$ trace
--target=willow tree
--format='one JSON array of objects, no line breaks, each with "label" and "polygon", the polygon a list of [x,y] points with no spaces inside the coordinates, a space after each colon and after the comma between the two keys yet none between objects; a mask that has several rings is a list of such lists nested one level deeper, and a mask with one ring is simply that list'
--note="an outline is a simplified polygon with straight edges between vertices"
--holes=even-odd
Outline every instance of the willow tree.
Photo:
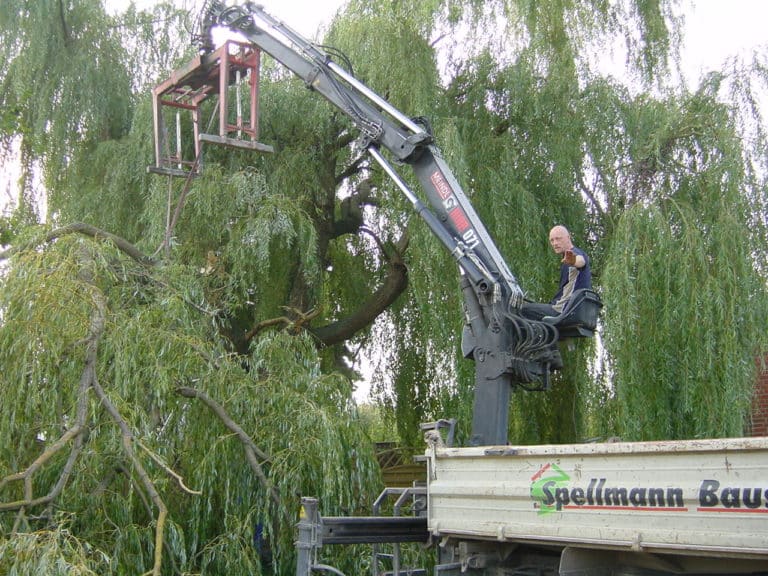
[{"label": "willow tree", "polygon": [[[653,126],[644,138],[637,135],[624,151],[630,162],[624,182],[621,213],[616,215],[612,239],[607,251],[604,283],[607,302],[616,312],[606,316],[606,345],[612,355],[607,368],[613,372],[621,435],[647,439],[737,436],[747,431],[757,357],[765,348],[762,326],[767,316],[764,258],[758,247],[764,242],[765,172],[755,164],[760,158],[739,129],[740,107],[722,103],[717,96],[725,78],[713,73],[694,94],[672,95],[659,102],[639,101],[636,106],[622,109],[622,126]],[[755,143],[761,149],[763,140],[758,131]]]},{"label": "willow tree", "polygon": [[[38,573],[58,563],[68,572],[291,573],[292,519],[298,493],[320,496],[324,513],[355,511],[379,486],[371,451],[351,401],[355,356],[364,345],[378,361],[379,399],[392,410],[402,440],[417,445],[418,421],[451,415],[470,421],[473,369],[460,356],[461,301],[455,264],[360,148],[350,122],[271,61],[262,68],[261,140],[275,146],[271,156],[206,148],[204,175],[189,182],[146,174],[152,161],[150,87],[190,56],[183,15],[167,6],[110,18],[96,0],[74,0],[50,11],[46,2],[11,0],[0,8],[2,55],[9,66],[0,73],[0,126],[5,145],[19,147],[24,171],[19,211],[3,220],[0,356],[2,385],[0,467],[0,567]],[[511,433],[517,441],[570,441],[596,432],[642,437],[738,434],[765,300],[759,248],[765,225],[765,189],[738,135],[744,115],[726,104],[716,81],[691,94],[664,81],[675,52],[675,25],[666,2],[352,2],[335,20],[325,39],[348,55],[356,75],[408,114],[429,116],[442,151],[530,297],[542,300],[551,296],[557,265],[545,242],[551,224],[564,223],[590,252],[605,302],[602,373],[593,368],[594,345],[585,341],[564,348],[566,367],[547,394],[516,395]],[[596,72],[595,49],[623,37],[642,89],[631,89]],[[47,224],[36,224],[29,190],[39,174],[47,191]],[[473,49],[455,53],[449,43],[461,33]],[[707,397],[730,406],[705,415]],[[659,273],[637,276],[644,266],[665,264]],[[693,289],[693,277],[707,279],[705,291]]]},{"label": "willow tree", "polygon": [[[545,242],[551,225],[564,222],[572,231],[576,242],[592,254],[597,286],[625,244],[614,243],[617,224],[627,207],[656,200],[637,191],[637,173],[653,162],[655,151],[645,146],[662,138],[667,122],[680,122],[702,111],[701,103],[708,99],[705,126],[724,125],[701,140],[719,151],[721,144],[729,150],[728,161],[738,168],[747,160],[732,143],[742,117],[722,114],[721,94],[704,90],[704,97],[670,86],[679,43],[678,24],[669,3],[556,3],[545,2],[421,3],[349,3],[345,17],[357,21],[355,28],[339,21],[329,37],[351,54],[361,74],[407,110],[421,103],[428,107],[439,143],[469,196],[531,298],[544,300],[552,296],[556,265]],[[418,275],[411,270],[408,297],[397,302],[377,334],[376,345],[384,350],[381,370],[375,374],[380,400],[393,409],[401,434],[414,440],[417,420],[425,414],[452,414],[467,423],[473,383],[471,363],[459,361],[458,327],[461,323],[461,299],[454,281],[444,279],[454,271],[449,257],[430,241],[428,230],[411,220],[409,255],[418,265]],[[603,291],[606,298],[603,379],[589,370],[597,351],[590,342],[571,343],[563,349],[567,365],[546,395],[519,393],[513,402],[511,437],[517,441],[566,441],[597,434],[643,437],[630,427],[643,403],[629,409],[623,390],[640,387],[623,376],[633,353],[612,339],[618,327],[610,318],[640,313],[638,298],[647,303],[646,313],[663,311],[654,292],[666,288],[661,285],[637,295],[608,282]],[[714,316],[708,319],[724,330],[740,357],[722,361],[749,367],[753,352],[735,344],[758,339],[759,313],[724,328]],[[618,38],[624,38],[633,88],[600,74],[599,55]],[[667,195],[674,185],[675,164],[653,163],[654,170]],[[746,235],[742,237],[741,269],[754,271],[756,263],[746,254],[758,238]],[[647,366],[653,366],[669,353],[661,346],[644,349]],[[742,398],[753,382],[748,369],[732,384]],[[655,123],[637,120],[666,109],[680,116]],[[695,178],[707,178],[692,156],[686,159]],[[393,65],[405,59],[417,74],[407,74]],[[742,403],[732,412],[736,421],[744,418],[746,406]],[[691,144],[670,133],[669,147]],[[691,359],[702,356],[694,345],[685,352]],[[723,299],[733,297],[732,287],[721,286]],[[688,378],[691,391],[707,385]],[[753,179],[750,189],[760,195],[760,183]],[[437,63],[442,75],[436,81],[433,63]],[[753,283],[752,296],[764,297]],[[673,437],[694,435],[681,429]],[[451,39],[463,33],[461,45]],[[713,436],[724,431],[708,428]],[[635,328],[621,323],[626,332]]]},{"label": "willow tree", "polygon": [[[757,353],[764,347],[763,320],[766,316],[764,246],[766,216],[762,118],[754,96],[764,77],[764,66],[746,67],[704,78],[694,91],[675,83],[680,32],[672,3],[553,3],[493,2],[450,4],[445,12],[436,12],[443,4],[350,3],[347,12],[360,26],[339,31],[338,38],[370,75],[402,103],[418,102],[415,93],[434,78],[421,62],[437,53],[443,76],[431,116],[439,142],[467,193],[532,299],[551,298],[555,265],[545,239],[552,224],[565,223],[578,243],[592,253],[595,282],[606,300],[601,349],[588,342],[570,343],[562,349],[567,363],[546,395],[519,393],[513,401],[511,439],[529,442],[560,442],[596,435],[621,436],[628,439],[740,435],[745,433]],[[412,221],[410,258],[419,264],[406,299],[398,301],[378,340],[394,353],[378,381],[380,397],[394,409],[401,431],[414,429],[420,413],[458,414],[467,423],[473,383],[471,364],[459,361],[458,330],[445,330],[460,325],[460,297],[454,283],[441,280],[452,270],[450,260],[429,241],[429,232]],[[631,84],[602,74],[600,54],[623,37]],[[391,62],[406,58],[419,73],[398,88],[399,77]],[[454,32],[471,30],[462,45],[450,44]],[[675,243],[695,240],[696,250],[674,249]],[[643,275],[637,251],[646,255],[649,272]],[[655,274],[651,265],[663,262],[668,274]],[[381,33],[397,21],[398,34]]]},{"label": "willow tree", "polygon": [[[62,3],[52,12],[44,2],[4,2],[1,19],[4,57],[12,64],[2,73],[3,137],[8,148],[19,147],[24,171],[19,211],[4,221],[4,241],[0,339],[3,395],[0,479],[0,573],[291,573],[294,528],[300,493],[321,496],[326,513],[354,512],[371,501],[380,485],[370,442],[357,420],[349,375],[337,369],[344,355],[343,343],[405,287],[398,239],[381,241],[373,256],[343,241],[361,226],[359,209],[343,214],[335,195],[346,166],[344,126],[277,71],[264,96],[264,137],[275,143],[282,161],[261,171],[255,159],[215,152],[194,187],[147,174],[152,148],[152,128],[148,70],[164,75],[184,61],[195,51],[183,32],[185,15],[161,6],[152,13],[108,17],[99,2]],[[332,257],[341,269],[345,258],[371,268],[372,275],[348,274],[346,292],[331,291],[324,275]],[[48,224],[28,225],[34,209],[29,191],[38,176],[47,190]],[[352,309],[344,303],[366,291],[372,295]],[[166,220],[178,207],[179,221]]]}]

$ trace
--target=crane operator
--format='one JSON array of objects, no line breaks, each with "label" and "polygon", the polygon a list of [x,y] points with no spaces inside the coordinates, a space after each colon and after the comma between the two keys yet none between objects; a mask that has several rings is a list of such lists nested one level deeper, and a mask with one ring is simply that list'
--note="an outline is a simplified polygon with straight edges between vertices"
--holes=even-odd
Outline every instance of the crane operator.
[{"label": "crane operator", "polygon": [[581,289],[591,289],[591,274],[589,256],[581,249],[574,246],[568,229],[561,225],[555,225],[549,233],[549,242],[554,252],[561,256],[560,278],[558,291],[549,303],[543,303],[525,302],[521,309],[522,315],[530,319],[539,320],[555,317],[562,313],[574,292]]}]

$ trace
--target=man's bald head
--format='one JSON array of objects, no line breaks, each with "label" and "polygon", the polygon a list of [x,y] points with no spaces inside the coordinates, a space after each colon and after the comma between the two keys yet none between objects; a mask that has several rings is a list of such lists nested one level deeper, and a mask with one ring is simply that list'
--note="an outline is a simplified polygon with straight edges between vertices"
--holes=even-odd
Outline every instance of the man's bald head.
[{"label": "man's bald head", "polygon": [[565,226],[559,225],[555,225],[551,230],[549,234],[549,241],[555,253],[560,254],[564,254],[566,250],[570,250],[573,246],[569,232]]}]

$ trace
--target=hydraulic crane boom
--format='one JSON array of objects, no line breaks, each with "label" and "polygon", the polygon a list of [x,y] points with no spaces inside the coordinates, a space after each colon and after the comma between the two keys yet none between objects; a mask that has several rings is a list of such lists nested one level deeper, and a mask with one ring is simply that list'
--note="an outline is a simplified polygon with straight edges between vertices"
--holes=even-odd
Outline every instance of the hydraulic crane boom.
[{"label": "hydraulic crane boom", "polygon": [[[504,444],[507,440],[507,413],[511,387],[516,384],[539,383],[546,388],[550,372],[561,367],[557,328],[551,324],[528,320],[517,314],[523,302],[523,291],[436,146],[425,121],[408,117],[333,61],[327,53],[252,2],[230,8],[217,1],[208,5],[203,16],[203,32],[211,49],[210,33],[213,27],[222,26],[240,34],[303,80],[308,88],[318,93],[347,116],[360,131],[363,146],[400,189],[439,240],[455,258],[460,270],[466,313],[466,322],[462,347],[464,354],[476,362],[475,402],[471,443],[475,445]],[[426,196],[428,206],[411,190],[384,154],[389,154],[395,162],[411,166]]]}]

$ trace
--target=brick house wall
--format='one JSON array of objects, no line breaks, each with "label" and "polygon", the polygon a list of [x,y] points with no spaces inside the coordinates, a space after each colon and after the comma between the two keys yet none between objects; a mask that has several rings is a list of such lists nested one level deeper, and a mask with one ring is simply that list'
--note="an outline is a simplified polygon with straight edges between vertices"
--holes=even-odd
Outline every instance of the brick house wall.
[{"label": "brick house wall", "polygon": [[758,376],[753,395],[750,434],[752,436],[768,436],[768,353],[761,358],[757,358],[758,368]]}]

